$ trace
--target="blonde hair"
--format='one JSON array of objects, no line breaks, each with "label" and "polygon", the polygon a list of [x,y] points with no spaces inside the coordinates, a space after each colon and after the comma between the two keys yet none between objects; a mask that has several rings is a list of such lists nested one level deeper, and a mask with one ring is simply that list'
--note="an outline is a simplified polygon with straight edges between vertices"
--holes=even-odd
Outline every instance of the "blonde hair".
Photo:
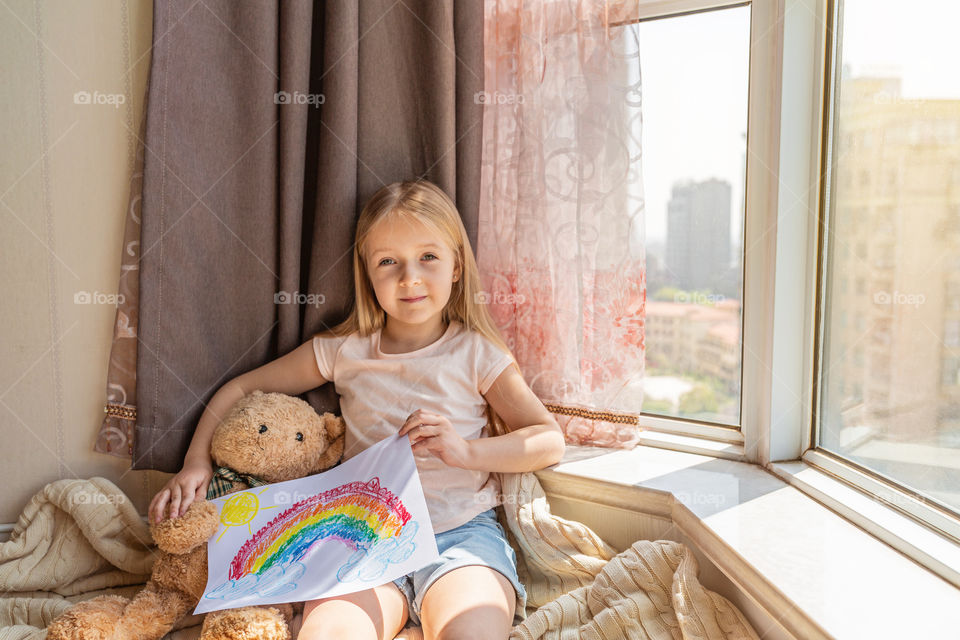
[{"label": "blonde hair", "polygon": [[[486,305],[480,302],[482,289],[478,269],[467,234],[455,204],[440,188],[425,179],[388,184],[376,192],[365,205],[358,220],[353,249],[353,266],[355,302],[350,314],[344,321],[330,329],[316,334],[320,336],[342,336],[357,332],[366,337],[384,326],[386,314],[378,302],[370,281],[364,254],[367,238],[375,227],[385,219],[398,217],[422,223],[440,235],[455,255],[461,276],[453,282],[450,297],[442,312],[444,324],[456,319],[468,330],[477,332],[493,342],[516,361],[494,322]],[[494,435],[506,432],[506,427],[488,404],[488,412]]]}]

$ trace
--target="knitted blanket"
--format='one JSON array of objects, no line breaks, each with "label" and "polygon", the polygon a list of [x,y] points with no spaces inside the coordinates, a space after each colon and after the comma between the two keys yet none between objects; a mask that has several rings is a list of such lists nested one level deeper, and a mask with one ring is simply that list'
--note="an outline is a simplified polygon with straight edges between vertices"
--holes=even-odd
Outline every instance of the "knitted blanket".
[{"label": "knitted blanket", "polygon": [[683,544],[670,541],[638,541],[619,555],[588,527],[553,515],[541,486],[534,473],[500,474],[504,517],[518,555],[518,572],[528,594],[527,619],[512,629],[509,640],[759,640],[757,635],[738,609],[723,597],[704,588],[697,579],[698,568],[695,556]]},{"label": "knitted blanket", "polygon": [[[758,640],[741,613],[724,598],[703,588],[698,582],[695,556],[681,544],[667,541],[639,541],[619,554],[583,524],[553,516],[535,474],[499,474],[504,498],[503,518],[518,557],[518,571],[528,593],[527,619],[512,630],[510,640],[624,639],[655,640]],[[49,484],[30,500],[8,541],[0,544],[0,640],[44,640],[46,625],[75,602],[109,592],[132,597],[148,577],[153,560],[149,530],[125,495],[107,479],[95,478],[88,480],[62,480]],[[188,616],[167,638],[171,640],[189,640],[197,637],[202,616]],[[409,629],[397,638],[416,637]],[[299,613],[294,621],[294,633],[299,627]]]},{"label": "knitted blanket", "polygon": [[[149,529],[125,494],[107,479],[96,477],[87,480],[61,480],[50,483],[33,496],[18,519],[8,541],[0,544],[0,640],[43,640],[46,635],[45,627],[74,603],[99,595],[113,594],[131,597],[138,592],[149,577],[154,559],[152,541]],[[202,621],[201,616],[188,616],[179,626],[195,625]]]}]

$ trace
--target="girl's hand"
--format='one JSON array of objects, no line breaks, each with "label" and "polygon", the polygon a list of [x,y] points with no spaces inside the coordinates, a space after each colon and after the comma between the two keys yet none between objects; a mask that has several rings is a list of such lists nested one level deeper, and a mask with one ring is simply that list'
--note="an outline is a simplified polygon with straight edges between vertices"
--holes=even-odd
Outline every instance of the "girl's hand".
[{"label": "girl's hand", "polygon": [[408,435],[414,454],[421,454],[427,451],[438,457],[447,465],[467,469],[470,458],[470,444],[457,433],[447,418],[438,414],[419,409],[409,416],[399,431],[399,435]]},{"label": "girl's hand", "polygon": [[165,518],[165,508],[169,500],[171,518],[175,518],[184,514],[191,503],[198,499],[205,498],[209,483],[213,476],[213,469],[211,462],[185,462],[183,469],[168,481],[166,485],[153,497],[148,510],[149,522],[160,523]]}]

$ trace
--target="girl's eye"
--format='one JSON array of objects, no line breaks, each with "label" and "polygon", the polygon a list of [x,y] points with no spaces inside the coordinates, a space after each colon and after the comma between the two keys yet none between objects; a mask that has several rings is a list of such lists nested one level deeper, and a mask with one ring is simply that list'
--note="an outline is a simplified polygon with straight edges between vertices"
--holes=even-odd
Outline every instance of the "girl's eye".
[{"label": "girl's eye", "polygon": [[[383,258],[378,262],[378,266],[384,266],[394,260],[390,258]],[[426,259],[438,260],[439,259],[435,254],[431,253],[426,253],[428,254],[424,254],[423,258]]]}]

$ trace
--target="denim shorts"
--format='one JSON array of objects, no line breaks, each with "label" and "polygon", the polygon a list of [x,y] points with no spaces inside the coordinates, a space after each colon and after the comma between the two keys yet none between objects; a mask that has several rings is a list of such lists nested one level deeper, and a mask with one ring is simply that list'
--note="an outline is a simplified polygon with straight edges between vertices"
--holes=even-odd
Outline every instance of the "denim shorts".
[{"label": "denim shorts", "polygon": [[444,574],[463,566],[480,565],[489,567],[499,572],[509,579],[517,595],[514,625],[523,620],[526,597],[526,592],[517,575],[515,552],[507,541],[503,528],[496,519],[495,511],[491,508],[458,527],[435,535],[439,556],[435,561],[414,572],[393,581],[405,596],[408,604],[409,627],[420,625],[419,615],[424,595],[429,587]]}]

